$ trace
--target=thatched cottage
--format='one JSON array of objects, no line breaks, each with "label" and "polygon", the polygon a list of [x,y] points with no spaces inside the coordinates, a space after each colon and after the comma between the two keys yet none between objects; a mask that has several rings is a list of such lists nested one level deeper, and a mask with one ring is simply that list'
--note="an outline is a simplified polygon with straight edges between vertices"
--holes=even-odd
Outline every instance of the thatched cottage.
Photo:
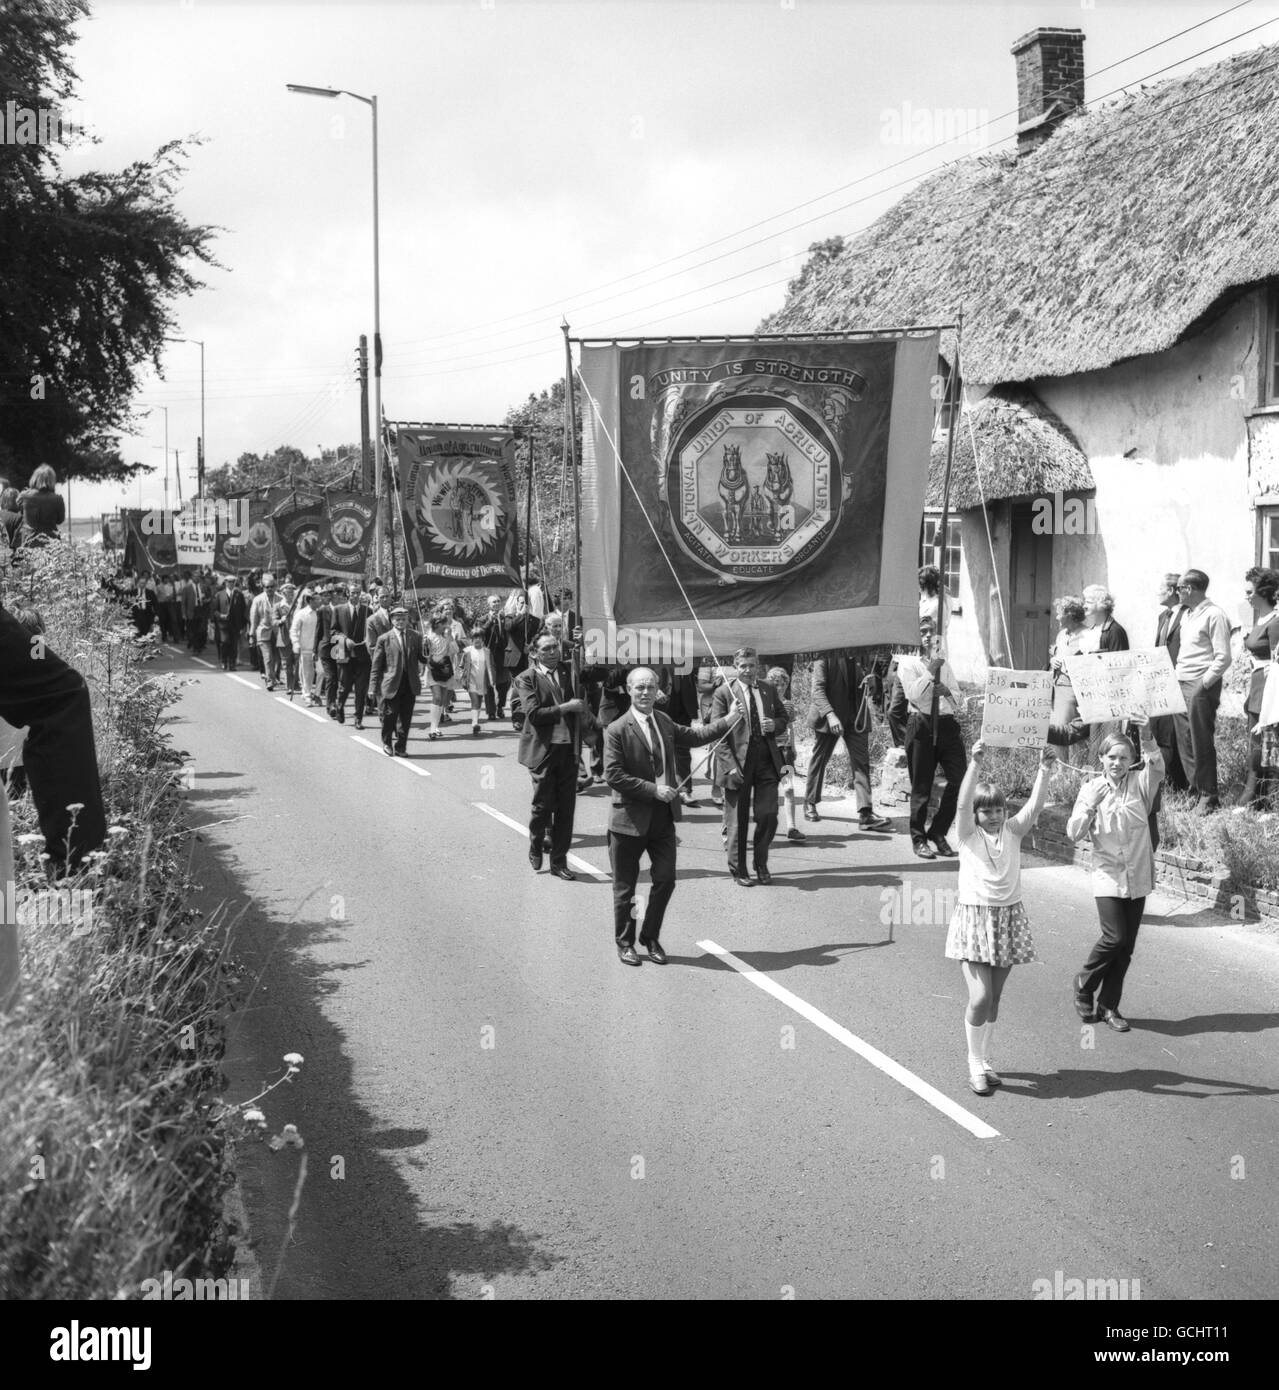
[{"label": "thatched cottage", "polygon": [[[947,322],[964,313],[961,371],[967,402],[956,439],[948,558],[956,569],[950,653],[960,678],[978,679],[988,664],[1042,667],[1053,631],[1052,600],[1094,582],[1108,585],[1135,646],[1153,644],[1156,582],[1165,572],[1195,565],[1211,576],[1210,595],[1233,615],[1240,611],[1243,571],[1255,562],[1279,566],[1279,46],[1264,47],[1085,110],[1082,31],[1038,28],[1015,44],[1020,119],[1016,151],[965,158],[935,173],[828,261],[816,256],[762,331],[799,332]],[[939,429],[921,539],[924,560],[935,561],[946,439]],[[942,344],[948,373],[954,335]]]}]

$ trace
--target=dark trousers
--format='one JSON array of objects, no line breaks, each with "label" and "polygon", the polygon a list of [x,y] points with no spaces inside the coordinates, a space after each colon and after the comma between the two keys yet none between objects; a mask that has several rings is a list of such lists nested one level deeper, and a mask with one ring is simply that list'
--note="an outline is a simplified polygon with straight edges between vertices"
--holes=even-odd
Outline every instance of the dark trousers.
[{"label": "dark trousers", "polygon": [[1188,713],[1174,715],[1177,748],[1190,792],[1215,804],[1219,798],[1215,741],[1215,727],[1222,686],[1220,680],[1206,690],[1199,680],[1179,682]]},{"label": "dark trousers", "polygon": [[[905,754],[911,785],[910,833],[913,843],[946,836],[955,818],[959,787],[968,766],[958,723],[954,715],[940,715],[936,743],[932,740],[932,718],[912,710],[908,719],[905,734]],[[946,783],[931,824],[926,828],[929,805],[935,773],[940,766]]]},{"label": "dark trousers", "polygon": [[335,710],[338,689],[337,664],[328,653],[320,652],[317,657],[317,661],[322,673],[323,681],[323,696],[327,709],[331,712]]},{"label": "dark trousers", "polygon": [[564,865],[572,839],[576,794],[576,762],[573,743],[552,744],[547,756],[538,768],[530,769],[533,786],[532,807],[529,825],[529,841],[531,850],[541,848],[546,830],[550,830],[552,844],[550,856],[552,866]]},{"label": "dark trousers", "polygon": [[34,644],[30,633],[9,613],[0,607],[0,716],[15,727],[29,726],[23,748],[23,761],[52,871],[61,873],[69,859],[73,867],[90,851],[101,845],[106,837],[106,822],[98,770],[89,691],[80,673],[41,644]]},{"label": "dark trousers", "polygon": [[238,660],[242,628],[228,626],[223,643],[223,664],[226,670],[235,670]]},{"label": "dark trousers", "polygon": [[493,698],[495,718],[500,718],[505,709],[512,682],[510,670],[499,666],[497,679],[496,694]]},{"label": "dark trousers", "polygon": [[338,709],[344,713],[348,696],[354,689],[354,718],[357,723],[363,721],[368,701],[368,690],[371,672],[371,662],[353,658],[339,667],[339,684],[336,704]]},{"label": "dark trousers", "polygon": [[660,802],[653,805],[648,835],[642,836],[609,832],[609,854],[613,877],[615,937],[618,946],[636,944],[636,918],[633,906],[643,854],[647,852],[650,860],[651,889],[639,935],[641,944],[658,943],[665,912],[675,888],[676,856],[676,827],[669,805]]},{"label": "dark trousers", "polygon": [[724,787],[724,823],[728,830],[726,848],[729,865],[745,873],[745,853],[751,815],[751,804],[753,795],[755,828],[753,843],[753,858],[756,865],[767,868],[768,851],[776,832],[778,820],[778,780],[766,740],[757,735],[751,738],[742,768],[743,785],[734,791]]},{"label": "dark trousers", "polygon": [[284,670],[287,691],[291,693],[295,692],[299,689],[298,656],[290,646],[278,648],[280,662]]},{"label": "dark trousers", "polygon": [[171,600],[167,600],[159,604],[159,613],[162,636],[167,640],[174,641],[178,640],[181,628],[177,604]]},{"label": "dark trousers", "polygon": [[1151,733],[1159,749],[1165,765],[1165,777],[1163,785],[1177,791],[1186,791],[1188,784],[1178,751],[1176,731],[1176,715],[1160,715],[1150,718]]},{"label": "dark trousers", "polygon": [[807,772],[804,800],[805,805],[815,809],[821,800],[826,768],[833,753],[842,737],[849,757],[853,780],[856,809],[860,812],[872,808],[869,760],[869,746],[867,730],[856,731],[848,724],[844,724],[842,735],[826,732],[816,732]]},{"label": "dark trousers", "polygon": [[395,695],[382,698],[380,712],[383,744],[391,744],[396,752],[402,754],[406,752],[416,697],[407,679],[403,679]]},{"label": "dark trousers", "polygon": [[1091,999],[1096,994],[1097,1009],[1118,1009],[1125,976],[1132,957],[1144,908],[1145,898],[1097,897],[1096,901],[1102,934],[1093,948],[1076,980],[1076,992]]}]

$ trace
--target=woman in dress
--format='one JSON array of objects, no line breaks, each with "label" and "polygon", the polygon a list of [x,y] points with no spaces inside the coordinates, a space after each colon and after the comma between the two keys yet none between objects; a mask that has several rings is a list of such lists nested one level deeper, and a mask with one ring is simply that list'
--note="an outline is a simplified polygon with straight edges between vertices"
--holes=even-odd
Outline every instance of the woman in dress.
[{"label": "woman in dress", "polygon": [[1117,1032],[1127,1033],[1131,1025],[1118,1013],[1124,980],[1133,953],[1146,899],[1156,883],[1148,817],[1164,775],[1164,764],[1144,713],[1129,721],[1139,729],[1144,761],[1138,765],[1136,750],[1126,734],[1110,734],[1098,749],[1103,773],[1081,786],[1066,832],[1074,842],[1091,841],[1092,882],[1102,933],[1074,982],[1075,1008],[1085,1023],[1098,1017]]},{"label": "woman in dress", "polygon": [[439,725],[441,717],[460,685],[461,648],[454,635],[451,606],[446,602],[436,606],[423,633],[423,645],[432,696],[431,723],[428,740],[440,739]]},{"label": "woman in dress", "polygon": [[957,902],[946,940],[945,957],[960,961],[968,993],[965,1017],[970,1089],[978,1095],[987,1095],[1002,1082],[990,1063],[990,1043],[1002,993],[1011,966],[1037,961],[1028,918],[1022,905],[1020,854],[1022,840],[1034,825],[1047,798],[1049,773],[1057,754],[1045,747],[1030,798],[1016,816],[1008,817],[1004,791],[979,778],[984,746],[981,740],[975,741],[959,793],[956,824],[959,876]]},{"label": "woman in dress", "polygon": [[[1049,666],[1053,673],[1053,707],[1048,742],[1061,746],[1081,744],[1087,735],[1087,728],[1079,719],[1078,705],[1065,663],[1066,658],[1080,655],[1088,649],[1089,631],[1085,619],[1085,606],[1081,597],[1066,594],[1055,603],[1055,611],[1059,627],[1050,652]],[[1066,759],[1073,765],[1078,765],[1085,754],[1072,748]]]},{"label": "woman in dress", "polygon": [[[1245,708],[1249,738],[1249,757],[1247,779],[1237,801],[1238,808],[1270,809],[1270,778],[1265,769],[1274,764],[1262,760],[1264,732],[1258,725],[1267,673],[1273,658],[1279,654],[1279,614],[1276,610],[1276,598],[1279,593],[1279,575],[1268,569],[1253,566],[1245,574],[1245,596],[1252,607],[1253,625],[1242,641],[1251,663],[1251,673]],[[1268,725],[1273,742],[1274,727]]]}]

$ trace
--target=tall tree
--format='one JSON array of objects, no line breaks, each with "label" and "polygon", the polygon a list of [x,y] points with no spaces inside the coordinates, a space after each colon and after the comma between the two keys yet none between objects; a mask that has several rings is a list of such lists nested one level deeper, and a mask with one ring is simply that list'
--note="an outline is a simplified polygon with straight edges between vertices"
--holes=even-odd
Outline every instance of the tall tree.
[{"label": "tall tree", "polygon": [[355,484],[358,492],[359,443],[341,446],[338,450],[324,450],[319,459],[308,458],[295,446],[281,446],[265,457],[251,452],[242,453],[234,464],[223,465],[206,473],[206,491],[210,497],[223,498],[259,488],[275,486],[294,486],[300,489],[317,490],[343,483],[356,473]]},{"label": "tall tree", "polygon": [[0,0],[0,109],[17,117],[6,141],[0,143],[0,455],[18,475],[45,461],[63,476],[122,480],[150,465],[126,463],[117,451],[118,438],[136,425],[129,408],[142,367],[149,361],[159,370],[164,337],[177,330],[170,306],[202,285],[192,271],[200,263],[217,264],[210,248],[215,228],[188,224],[175,207],[176,190],[190,141],[169,141],[150,157],[117,172],[89,172],[70,179],[60,175],[60,139],[39,138],[42,113],[46,138],[78,79],[69,59],[76,23],[88,15],[87,0]]},{"label": "tall tree", "polygon": [[[555,588],[573,585],[574,526],[572,480],[563,467],[564,423],[564,383],[557,379],[548,390],[530,394],[523,404],[509,409],[503,424],[532,432],[534,444],[534,503],[530,536],[525,536],[528,474],[528,444],[522,441],[517,445],[516,488],[521,551],[531,555],[534,568],[539,568],[543,578]],[[576,391],[578,424],[577,455],[580,465],[581,449],[581,418],[580,392]]]}]

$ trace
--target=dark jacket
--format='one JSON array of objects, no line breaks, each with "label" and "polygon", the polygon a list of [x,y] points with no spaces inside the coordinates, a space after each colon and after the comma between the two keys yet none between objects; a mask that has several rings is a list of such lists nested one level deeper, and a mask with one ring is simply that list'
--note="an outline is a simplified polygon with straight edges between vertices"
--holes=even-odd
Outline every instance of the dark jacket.
[{"label": "dark jacket", "polygon": [[[403,634],[398,634],[393,630],[381,636],[373,653],[370,686],[374,699],[390,699],[399,693],[403,681],[407,680],[415,697],[420,694],[422,686],[421,673],[424,657],[420,635],[407,627]],[[403,649],[400,643],[400,635],[403,639]]]},{"label": "dark jacket", "polygon": [[[714,754],[713,785],[723,787],[729,771],[743,769],[749,744],[746,721],[737,714],[736,699],[739,688],[749,697],[749,692],[735,679],[715,690],[712,700],[712,718],[717,721],[725,718],[736,719],[731,732]],[[772,734],[763,734],[771,761],[778,776],[782,774],[783,760],[776,740],[788,726],[788,716],[773,687],[765,681],[759,681],[755,688],[760,693],[765,717],[774,720],[776,726]]]},{"label": "dark jacket", "polygon": [[50,488],[24,491],[19,498],[23,517],[22,533],[24,541],[40,536],[55,536],[65,519],[65,504],[63,498]]},{"label": "dark jacket", "polygon": [[[522,717],[517,761],[527,768],[536,769],[549,757],[553,731],[560,718],[559,705],[573,698],[570,689],[558,694],[550,680],[535,666],[530,666],[514,680],[514,705]],[[581,715],[564,715],[574,747],[580,732],[596,727],[597,721],[587,712]]]},{"label": "dark jacket", "polygon": [[[604,776],[613,793],[608,830],[621,834],[644,837],[649,832],[653,806],[657,801],[657,772],[646,740],[633,711],[629,711],[604,730]],[[655,709],[650,717],[660,733],[666,772],[674,786],[675,747],[690,748],[713,742],[728,731],[730,722],[726,717],[696,730],[676,723],[667,715]],[[673,820],[681,820],[681,804],[678,798],[668,803]]]},{"label": "dark jacket", "polygon": [[1129,640],[1125,629],[1112,619],[1108,619],[1100,631],[1098,651],[1126,651],[1130,649]]},{"label": "dark jacket", "polygon": [[833,714],[845,728],[850,728],[863,701],[862,681],[863,675],[857,662],[849,656],[817,658],[813,665],[811,700],[806,722],[810,728],[819,733],[829,732],[828,717]]}]

